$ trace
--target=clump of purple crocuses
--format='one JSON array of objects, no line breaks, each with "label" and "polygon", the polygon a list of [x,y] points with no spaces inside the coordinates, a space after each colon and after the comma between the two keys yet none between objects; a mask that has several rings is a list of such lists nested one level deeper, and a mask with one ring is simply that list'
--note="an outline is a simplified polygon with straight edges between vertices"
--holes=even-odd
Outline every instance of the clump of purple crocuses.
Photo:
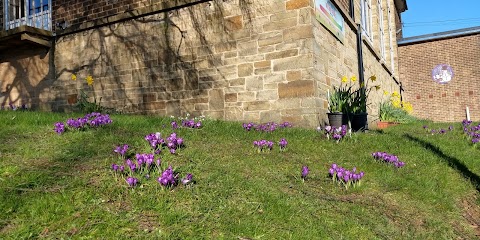
[{"label": "clump of purple crocuses", "polygon": [[403,167],[405,164],[405,162],[399,161],[398,157],[396,155],[385,153],[387,152],[376,152],[372,153],[372,155],[375,160],[377,160],[392,164],[396,167],[399,168]]},{"label": "clump of purple crocuses", "polygon": [[274,143],[272,141],[264,140],[253,141],[254,148],[256,148],[258,152],[271,151],[273,147]]},{"label": "clump of purple crocuses", "polygon": [[[68,129],[77,130],[84,130],[88,128],[95,128],[107,125],[112,123],[112,121],[109,115],[107,114],[102,114],[97,112],[93,112],[88,114],[87,114],[83,117],[75,119],[71,118],[66,121],[66,125]],[[54,129],[56,133],[60,135],[66,131],[67,129],[63,123],[64,122],[58,122],[54,124]]]},{"label": "clump of purple crocuses", "polygon": [[124,144],[122,145],[116,146],[114,150],[113,150],[114,152],[119,154],[122,157],[124,157],[126,154],[128,150],[129,146],[130,145]]},{"label": "clump of purple crocuses", "polygon": [[447,134],[445,133],[450,132],[454,130],[454,128],[451,124],[447,129],[442,128],[438,129],[431,129],[426,125],[424,125],[423,128],[426,132],[432,134],[432,135],[437,134]]},{"label": "clump of purple crocuses", "polygon": [[15,111],[20,110],[25,111],[29,109],[27,105],[26,104],[22,104],[19,106],[16,105],[12,103],[10,103],[6,108],[5,105],[2,105],[0,108],[0,110],[10,110]]},{"label": "clump of purple crocuses", "polygon": [[175,133],[170,134],[170,136],[166,138],[166,140],[161,137],[161,133],[157,132],[158,133],[153,133],[146,135],[144,139],[148,141],[152,149],[154,150],[155,154],[160,154],[163,147],[167,147],[169,150],[171,154],[175,154],[177,149],[184,146],[184,142],[183,138],[177,136],[177,134]]},{"label": "clump of purple crocuses", "polygon": [[317,127],[317,131],[322,133],[323,134],[328,138],[326,139],[332,139],[336,141],[337,143],[341,140],[345,138],[347,135],[347,126],[345,125],[340,126],[342,127],[326,126],[322,129],[321,127]]},{"label": "clump of purple crocuses", "polygon": [[334,182],[342,184],[346,189],[351,186],[355,187],[361,184],[361,180],[364,176],[364,172],[363,171],[359,172],[358,173],[356,167],[355,167],[351,170],[346,169],[334,163],[335,164],[332,164],[329,170],[329,176],[331,177]]},{"label": "clump of purple crocuses", "polygon": [[177,178],[178,174],[175,174],[171,166],[169,166],[162,174],[157,180],[161,185],[166,187],[175,185],[177,181]]},{"label": "clump of purple crocuses", "polygon": [[63,122],[58,122],[54,124],[54,131],[59,135],[61,135],[64,131],[65,133],[65,126]]},{"label": "clump of purple crocuses", "polygon": [[472,144],[476,147],[480,141],[480,124],[478,125],[474,125],[472,121],[466,120],[462,120],[463,130],[466,135],[470,140]]},{"label": "clump of purple crocuses", "polygon": [[292,124],[288,122],[278,123],[273,122],[269,122],[262,124],[256,124],[252,122],[248,122],[250,123],[243,123],[243,127],[246,131],[250,131],[253,129],[257,130],[255,131],[266,132],[272,132],[278,129],[287,128],[294,126]]},{"label": "clump of purple crocuses", "polygon": [[129,186],[131,187],[135,187],[137,185],[138,181],[138,179],[134,177],[127,177],[126,181]]}]

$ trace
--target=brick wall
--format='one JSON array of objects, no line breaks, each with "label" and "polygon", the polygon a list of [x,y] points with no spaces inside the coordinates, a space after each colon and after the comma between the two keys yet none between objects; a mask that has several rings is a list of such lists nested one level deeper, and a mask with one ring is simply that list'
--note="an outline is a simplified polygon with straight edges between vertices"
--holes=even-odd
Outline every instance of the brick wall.
[{"label": "brick wall", "polygon": [[[413,104],[415,116],[436,121],[453,122],[461,121],[466,118],[465,107],[469,107],[472,120],[480,121],[480,82],[477,78],[480,74],[480,69],[478,65],[480,57],[480,33],[475,35],[465,36],[399,46],[400,62],[399,61],[400,74],[405,91],[405,98]],[[452,80],[446,84],[439,84],[432,80],[431,73],[434,67],[439,64],[448,64],[453,68],[454,76]]]}]

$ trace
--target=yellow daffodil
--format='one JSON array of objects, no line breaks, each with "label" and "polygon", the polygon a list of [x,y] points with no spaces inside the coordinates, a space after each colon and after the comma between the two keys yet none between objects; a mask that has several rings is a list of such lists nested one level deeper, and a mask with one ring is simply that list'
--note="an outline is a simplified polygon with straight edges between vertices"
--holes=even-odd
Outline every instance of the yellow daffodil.
[{"label": "yellow daffodil", "polygon": [[353,76],[349,79],[353,82],[355,82],[357,80],[356,76]]},{"label": "yellow daffodil", "polygon": [[92,76],[88,75],[86,78],[86,81],[88,85],[92,85],[94,81]]},{"label": "yellow daffodil", "polygon": [[346,83],[348,80],[349,79],[345,76],[343,76],[341,80],[343,82],[341,83]]},{"label": "yellow daffodil", "polygon": [[74,74],[72,74],[71,78],[74,82],[75,81],[77,80],[77,76]]},{"label": "yellow daffodil", "polygon": [[380,85],[376,85],[375,88],[377,91],[381,88]]},{"label": "yellow daffodil", "polygon": [[370,77],[371,81],[376,81],[376,77],[377,76],[373,75]]},{"label": "yellow daffodil", "polygon": [[385,90],[383,92],[384,96],[390,95],[389,94],[389,92]]},{"label": "yellow daffodil", "polygon": [[400,96],[398,92],[397,91],[393,91],[395,92],[392,92],[392,97],[399,97]]}]

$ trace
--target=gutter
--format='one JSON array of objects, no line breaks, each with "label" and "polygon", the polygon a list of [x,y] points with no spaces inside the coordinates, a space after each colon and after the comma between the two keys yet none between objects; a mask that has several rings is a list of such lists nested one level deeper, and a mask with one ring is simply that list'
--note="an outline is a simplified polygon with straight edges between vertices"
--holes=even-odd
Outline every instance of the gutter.
[{"label": "gutter", "polygon": [[447,39],[452,38],[466,36],[480,33],[480,27],[474,27],[470,28],[465,28],[465,29],[449,31],[430,34],[423,35],[412,37],[404,38],[397,42],[397,45],[407,45],[426,42],[430,41]]}]

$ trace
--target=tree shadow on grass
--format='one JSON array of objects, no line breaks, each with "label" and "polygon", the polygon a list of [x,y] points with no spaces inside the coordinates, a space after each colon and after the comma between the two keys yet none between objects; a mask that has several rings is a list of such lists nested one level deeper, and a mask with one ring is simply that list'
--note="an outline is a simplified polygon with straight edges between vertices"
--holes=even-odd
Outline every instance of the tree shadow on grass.
[{"label": "tree shadow on grass", "polygon": [[478,192],[480,192],[480,177],[476,174],[470,171],[467,166],[462,163],[458,159],[445,154],[439,147],[435,146],[430,143],[413,136],[409,134],[404,134],[404,137],[417,143],[426,149],[434,153],[443,160],[451,167],[472,183]]}]

